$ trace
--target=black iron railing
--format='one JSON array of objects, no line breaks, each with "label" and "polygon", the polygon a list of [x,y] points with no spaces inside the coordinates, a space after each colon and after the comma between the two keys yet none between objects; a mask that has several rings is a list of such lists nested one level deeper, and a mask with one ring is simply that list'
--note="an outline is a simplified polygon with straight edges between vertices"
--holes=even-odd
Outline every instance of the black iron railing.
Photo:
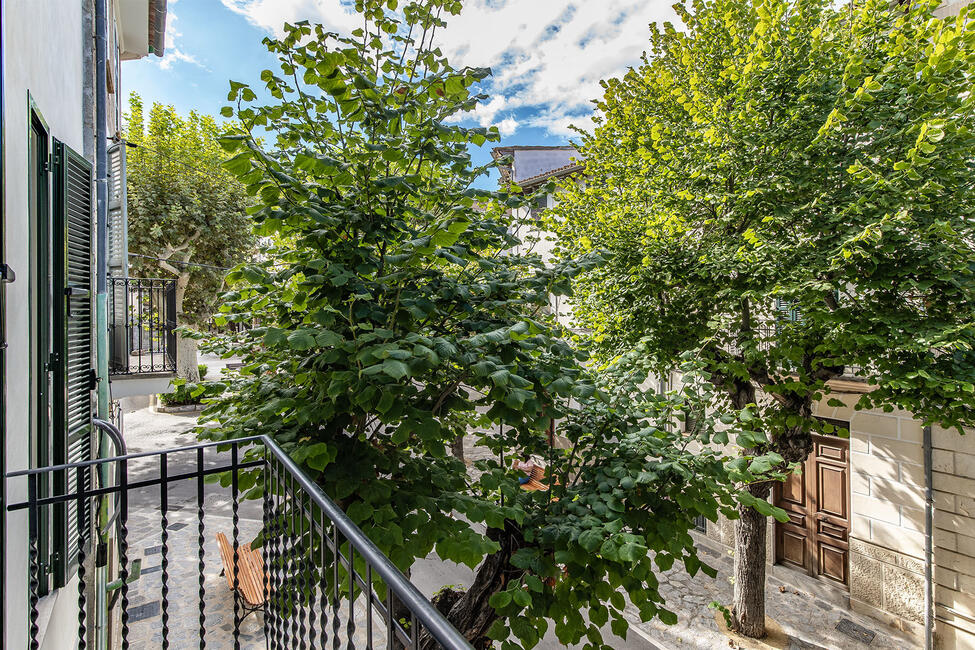
[{"label": "black iron railing", "polygon": [[[755,349],[762,351],[768,351],[775,344],[779,334],[779,328],[774,324],[764,324],[754,327],[753,338]],[[871,375],[871,369],[860,365],[845,365],[842,377],[847,378],[865,378]],[[726,351],[732,354],[741,354],[742,350],[741,346],[736,342],[731,342],[730,344],[723,346]],[[789,370],[788,366],[783,369]]]},{"label": "black iron railing", "polygon": [[[62,504],[75,504],[77,534],[68,550],[78,575],[78,647],[86,647],[89,616],[87,560],[94,551],[100,562],[114,562],[106,557],[105,536],[115,536],[117,579],[110,584],[112,607],[119,607],[121,648],[146,645],[150,647],[305,648],[471,648],[465,639],[319,487],[270,438],[261,436],[224,443],[211,443],[9,473],[7,482],[26,482],[27,500],[10,504],[7,510],[28,512],[29,563],[27,567],[30,647],[38,647],[38,584],[45,579],[37,544],[38,524]],[[225,533],[236,567],[247,549],[257,551],[263,564],[259,581],[264,603],[249,603],[241,584],[246,572],[233,572],[230,580],[217,574],[222,565],[216,533]],[[43,486],[67,485],[63,493],[44,492]],[[242,498],[252,490],[262,491],[261,500]],[[98,477],[115,477],[100,485]],[[106,508],[114,511],[106,525]],[[255,549],[245,544],[256,538]]]},{"label": "black iron railing", "polygon": [[109,306],[110,374],[119,375],[143,373],[174,372],[176,368],[176,279],[124,278],[109,278]]}]

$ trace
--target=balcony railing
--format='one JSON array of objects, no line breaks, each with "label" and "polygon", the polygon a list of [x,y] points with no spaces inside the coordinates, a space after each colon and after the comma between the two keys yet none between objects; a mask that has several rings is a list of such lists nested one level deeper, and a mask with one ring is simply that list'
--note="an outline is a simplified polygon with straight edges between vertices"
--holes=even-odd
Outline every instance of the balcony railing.
[{"label": "balcony railing", "polygon": [[[105,549],[92,522],[108,500],[114,513],[102,533],[114,535],[119,578],[109,585],[119,612],[121,647],[333,648],[472,648],[465,639],[320,488],[269,438],[262,436],[222,443],[213,443],[8,473],[8,493],[27,494],[27,499],[8,505],[9,512],[27,510],[28,565],[25,572],[29,587],[29,647],[38,647],[39,583],[47,579],[37,545],[39,526],[59,509],[71,508],[76,520],[65,551],[78,573],[78,647],[88,638],[90,569],[86,574],[86,559],[93,552],[104,563]],[[223,564],[215,535],[225,533],[237,567],[245,544],[256,536],[262,541],[256,551],[263,562],[263,605],[248,604],[240,591],[243,570],[229,580],[217,573]],[[263,488],[260,500],[242,498],[250,490]],[[46,491],[48,486],[67,486],[60,492]],[[99,475],[115,477],[100,486]],[[209,480],[223,474],[220,483]]]},{"label": "balcony railing", "polygon": [[[773,324],[763,324],[755,327],[754,334],[755,346],[757,350],[765,352],[769,350],[775,343],[779,333],[777,326]],[[857,378],[865,378],[871,375],[871,369],[858,365],[846,365],[842,376],[844,379]],[[724,349],[731,354],[741,354],[742,350],[738,343],[732,342],[731,344],[724,346]]]},{"label": "balcony railing", "polygon": [[113,375],[123,375],[147,373],[176,372],[176,281],[172,279],[109,278],[109,336],[111,352],[109,372]]}]

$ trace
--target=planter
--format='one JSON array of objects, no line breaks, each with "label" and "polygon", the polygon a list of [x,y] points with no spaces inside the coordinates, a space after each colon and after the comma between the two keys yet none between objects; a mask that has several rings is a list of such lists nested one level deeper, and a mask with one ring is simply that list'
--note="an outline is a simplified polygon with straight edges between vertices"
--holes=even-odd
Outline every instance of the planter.
[{"label": "planter", "polygon": [[170,406],[160,404],[154,407],[153,411],[157,413],[194,413],[202,412],[205,406],[205,405],[201,403],[199,404],[176,405]]}]

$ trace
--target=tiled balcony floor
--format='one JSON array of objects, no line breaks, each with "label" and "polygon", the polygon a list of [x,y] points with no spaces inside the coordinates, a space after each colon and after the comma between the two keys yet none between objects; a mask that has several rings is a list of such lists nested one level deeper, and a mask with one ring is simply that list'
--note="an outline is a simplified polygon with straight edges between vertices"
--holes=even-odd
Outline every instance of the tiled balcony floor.
[{"label": "tiled balcony floor", "polygon": [[[197,510],[194,503],[169,513],[168,586],[169,638],[171,650],[186,650],[202,648],[200,633],[198,530]],[[162,622],[162,588],[160,523],[159,512],[144,507],[130,514],[128,526],[130,543],[129,560],[142,559],[142,577],[129,586],[129,645],[140,650],[161,647],[163,635]],[[229,517],[206,514],[204,520],[204,603],[206,647],[218,650],[234,648],[234,594],[221,574],[222,566],[215,537],[217,532],[224,532],[230,539],[233,521]],[[335,618],[329,610],[325,639],[322,643],[320,609],[315,607],[315,634],[297,635],[299,621],[289,621],[290,634],[287,639],[304,638],[305,642],[284,643],[284,647],[331,647],[336,641],[334,631]],[[241,626],[240,642],[242,650],[266,649],[263,612],[255,612],[245,618]],[[368,648],[365,605],[361,598],[353,608],[354,618],[353,646],[359,648]],[[261,527],[261,520],[241,519],[239,525],[241,543],[253,539]],[[348,647],[348,605],[344,604],[338,619],[338,645]],[[373,613],[372,647],[385,647],[386,639],[379,614]],[[303,624],[305,630],[309,630],[307,616]]]}]

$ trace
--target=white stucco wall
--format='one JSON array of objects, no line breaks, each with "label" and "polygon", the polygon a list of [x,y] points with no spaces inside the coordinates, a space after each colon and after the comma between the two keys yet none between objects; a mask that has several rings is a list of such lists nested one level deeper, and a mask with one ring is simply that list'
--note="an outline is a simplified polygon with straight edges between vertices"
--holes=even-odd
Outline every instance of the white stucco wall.
[{"label": "white stucco wall", "polygon": [[[28,206],[28,92],[46,122],[52,135],[80,152],[83,148],[82,4],[80,0],[6,0],[3,29],[5,63],[4,76],[4,125],[3,142],[5,161],[5,260],[16,272],[17,280],[6,288],[6,320],[8,348],[6,354],[6,454],[8,471],[26,468],[29,461],[29,419],[31,395],[28,379],[29,357],[29,296],[30,276]],[[27,516],[22,510],[8,515],[7,553],[4,562],[7,608],[3,647],[14,648],[27,647]],[[62,624],[50,626],[42,647],[64,649],[73,648],[76,627]],[[77,598],[58,598],[53,594],[46,606],[50,621],[67,621],[77,606]],[[11,501],[26,498],[26,484],[8,484],[8,496]]]},{"label": "white stucco wall", "polygon": [[[553,259],[556,242],[556,236],[552,233],[536,227],[529,215],[529,208],[519,208],[514,211],[514,215],[522,226],[514,233],[522,240],[523,244],[514,248],[515,252],[520,254],[532,252],[541,256],[544,261],[549,262]],[[575,327],[572,311],[571,299],[565,296],[551,296],[549,301],[551,310],[561,324],[570,328]],[[558,203],[557,194],[546,194],[546,209],[554,208]]]}]

